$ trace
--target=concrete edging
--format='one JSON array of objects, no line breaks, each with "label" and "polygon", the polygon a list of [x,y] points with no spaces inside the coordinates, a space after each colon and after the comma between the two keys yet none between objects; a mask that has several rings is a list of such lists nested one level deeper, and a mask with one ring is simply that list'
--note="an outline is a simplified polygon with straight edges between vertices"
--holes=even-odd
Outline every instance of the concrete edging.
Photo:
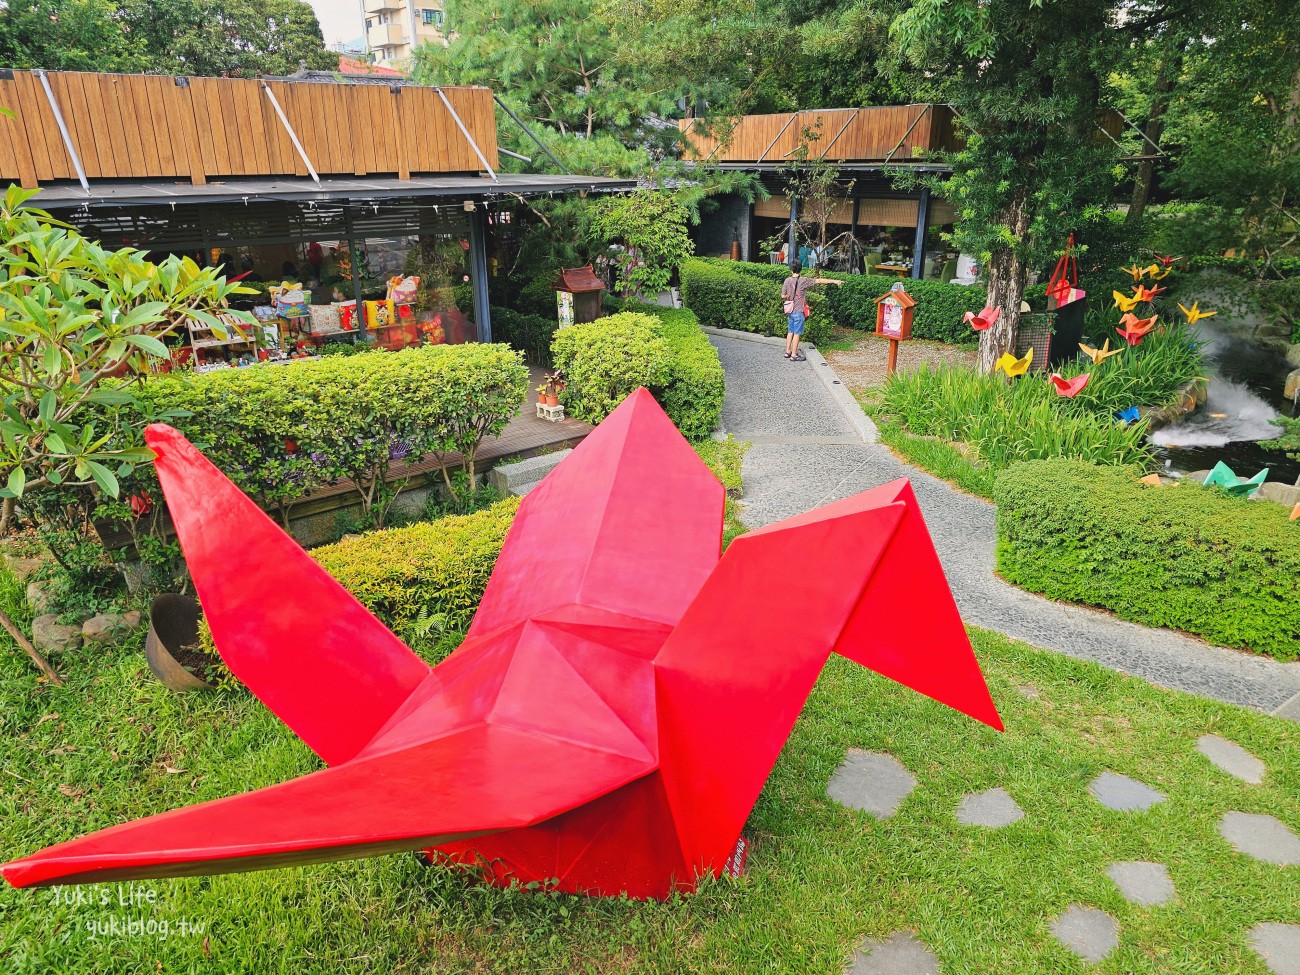
[{"label": "concrete edging", "polygon": [[[820,352],[813,346],[809,345],[803,350],[815,374],[830,394],[832,399],[863,442],[869,444],[878,443],[878,430]],[[760,335],[743,331],[700,326],[706,334],[717,337],[742,340],[783,347],[786,341],[780,337]]]}]

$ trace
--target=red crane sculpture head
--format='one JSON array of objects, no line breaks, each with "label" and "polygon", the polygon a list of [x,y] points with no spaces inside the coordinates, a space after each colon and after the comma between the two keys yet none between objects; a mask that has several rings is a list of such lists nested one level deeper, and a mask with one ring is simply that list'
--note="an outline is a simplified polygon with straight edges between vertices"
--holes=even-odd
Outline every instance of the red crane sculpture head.
[{"label": "red crane sculpture head", "polygon": [[[743,825],[830,652],[839,653],[992,725],[1001,727],[909,484],[902,480],[741,536],[719,557],[724,491],[650,395],[643,389],[629,398],[523,500],[467,637],[456,652],[432,669],[397,639],[175,430],[158,424],[146,431],[163,489],[216,644],[232,671],[326,762],[327,768],[286,783],[130,822],[54,846],[0,868],[8,882],[18,887],[238,871],[415,850],[478,866],[497,883],[557,880],[562,891],[661,898],[721,872],[737,846]],[[298,598],[272,603],[262,595],[291,583]]]}]

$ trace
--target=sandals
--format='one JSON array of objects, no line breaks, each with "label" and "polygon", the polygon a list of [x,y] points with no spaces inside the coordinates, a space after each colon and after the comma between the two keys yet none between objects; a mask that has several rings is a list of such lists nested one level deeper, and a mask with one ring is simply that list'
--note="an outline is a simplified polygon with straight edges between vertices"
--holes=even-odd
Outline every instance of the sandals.
[{"label": "sandals", "polygon": [[806,357],[801,354],[795,356],[789,357],[791,362],[799,362],[806,361]]}]

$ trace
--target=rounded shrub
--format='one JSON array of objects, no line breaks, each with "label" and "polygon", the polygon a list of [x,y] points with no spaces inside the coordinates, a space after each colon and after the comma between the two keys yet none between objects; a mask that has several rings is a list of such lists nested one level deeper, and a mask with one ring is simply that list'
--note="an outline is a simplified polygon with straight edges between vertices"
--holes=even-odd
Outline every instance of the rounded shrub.
[{"label": "rounded shrub", "polygon": [[556,332],[552,348],[555,365],[563,374],[566,386],[562,396],[567,412],[574,417],[594,423],[599,422],[639,387],[662,388],[669,380],[672,356],[669,343],[663,338],[659,321],[653,316],[638,312],[621,312],[594,321],[560,329]]}]

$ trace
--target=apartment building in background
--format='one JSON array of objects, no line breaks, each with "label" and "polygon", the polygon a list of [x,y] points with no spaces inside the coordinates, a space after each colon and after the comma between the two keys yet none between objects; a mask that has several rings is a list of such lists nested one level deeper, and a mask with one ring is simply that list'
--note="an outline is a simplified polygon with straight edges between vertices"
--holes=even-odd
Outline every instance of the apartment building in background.
[{"label": "apartment building in background", "polygon": [[447,44],[444,29],[444,14],[441,0],[360,0],[365,29],[364,36],[366,51],[375,64],[405,71],[409,69],[414,48],[423,43]]}]

